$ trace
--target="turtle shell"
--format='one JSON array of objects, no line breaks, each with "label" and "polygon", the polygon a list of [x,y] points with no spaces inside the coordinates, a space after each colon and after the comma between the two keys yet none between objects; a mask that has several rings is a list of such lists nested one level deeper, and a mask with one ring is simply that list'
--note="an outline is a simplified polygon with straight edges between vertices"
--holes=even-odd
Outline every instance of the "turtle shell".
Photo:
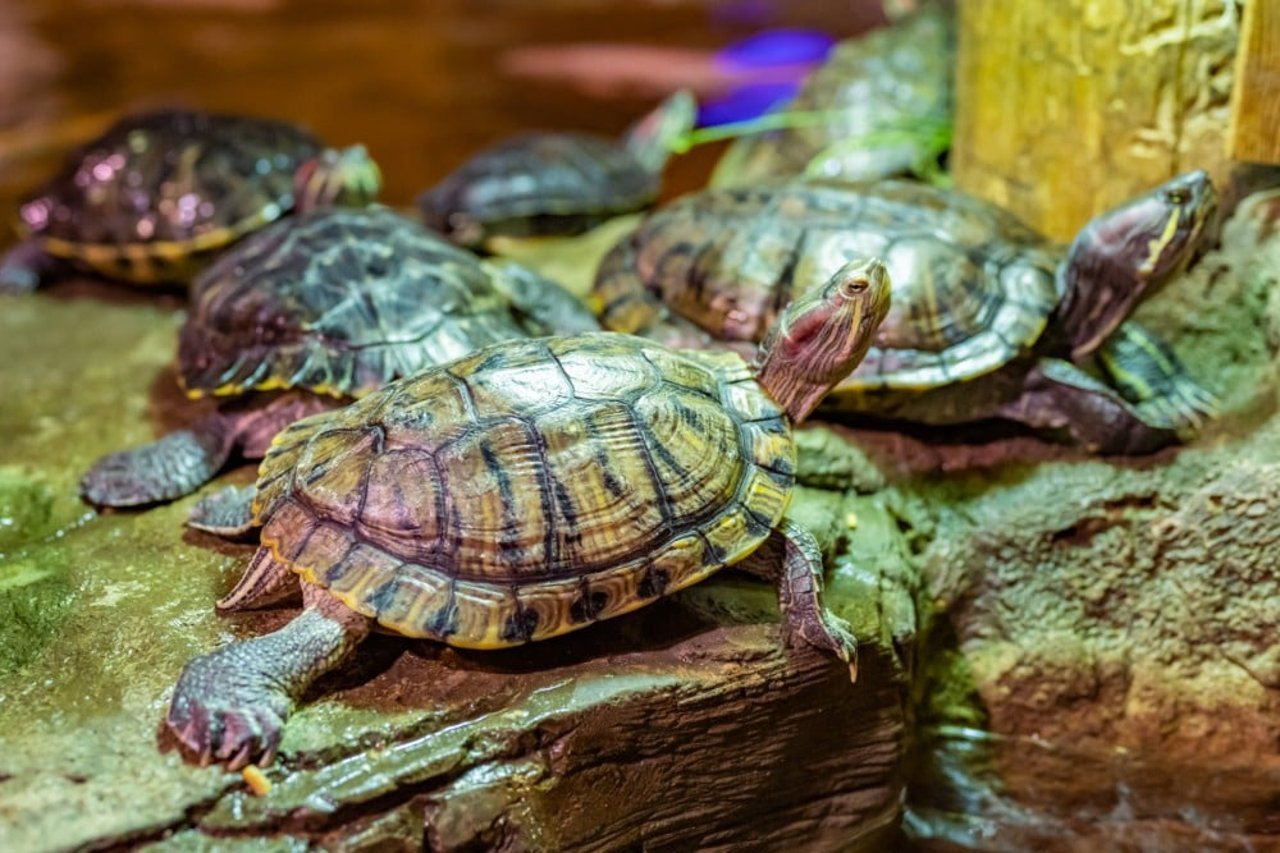
[{"label": "turtle shell", "polygon": [[884,259],[893,282],[892,307],[865,359],[836,392],[885,388],[920,391],[990,373],[1036,345],[1058,300],[1055,277],[1062,250],[1001,209],[970,196],[908,181],[884,181],[861,184],[803,182],[709,190],[685,197],[652,214],[604,258],[595,285],[605,327],[626,333],[640,330],[653,319],[652,301],[635,298],[647,288],[675,311],[721,340],[757,342],[792,297],[822,284],[847,261],[863,256]]},{"label": "turtle shell", "polygon": [[45,252],[114,278],[138,282],[187,281],[201,257],[282,216],[293,206],[293,174],[301,162],[323,151],[323,143],[308,131],[289,124],[262,119],[172,109],[126,117],[69,156],[60,171],[19,208],[20,230],[37,240]]},{"label": "turtle shell", "polygon": [[558,635],[632,610],[745,558],[765,540],[781,518],[794,484],[794,447],[786,415],[767,397],[742,359],[731,353],[677,352],[633,336],[597,333],[509,342],[398,381],[344,409],[299,421],[278,435],[260,469],[255,517],[263,526],[262,545],[300,575],[394,632],[477,648],[507,646]]},{"label": "turtle shell", "polygon": [[247,391],[297,387],[337,395],[359,395],[426,366],[444,363],[490,343],[526,335],[484,266],[473,255],[442,240],[417,223],[382,207],[321,209],[288,218],[259,231],[226,252],[193,282],[188,317],[179,335],[179,369],[181,381],[191,396],[239,394]]},{"label": "turtle shell", "polygon": [[822,115],[823,121],[800,121],[793,127],[742,136],[734,142],[716,167],[712,186],[745,186],[780,177],[806,175],[850,181],[867,180],[909,173],[932,160],[945,148],[951,122],[954,57],[953,12],[943,4],[929,4],[901,22],[837,44],[826,62],[809,76],[800,92],[780,114]]},{"label": "turtle shell", "polygon": [[660,175],[644,167],[627,148],[615,141],[579,133],[535,133],[511,137],[479,153],[418,198],[427,225],[462,245],[477,246],[493,235],[517,236],[562,235],[581,233],[611,217],[644,208],[653,202],[660,189]]}]

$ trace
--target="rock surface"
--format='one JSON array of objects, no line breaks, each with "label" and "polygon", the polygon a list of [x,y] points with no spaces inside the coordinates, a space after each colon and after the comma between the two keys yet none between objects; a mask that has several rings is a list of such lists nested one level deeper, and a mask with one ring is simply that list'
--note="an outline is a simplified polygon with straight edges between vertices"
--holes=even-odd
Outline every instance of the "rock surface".
[{"label": "rock surface", "polygon": [[[1062,459],[1026,464],[981,465],[971,447],[948,467],[968,469],[942,480],[922,474],[896,484],[917,523],[927,598],[931,605],[920,713],[922,744],[910,825],[919,837],[947,839],[976,849],[1128,849],[1141,838],[1145,849],[1256,849],[1280,844],[1280,644],[1280,420],[1276,419],[1277,286],[1280,248],[1273,231],[1280,198],[1254,198],[1228,226],[1221,248],[1141,312],[1152,327],[1182,331],[1176,347],[1195,373],[1224,398],[1224,415],[1192,446],[1143,460]],[[936,447],[931,465],[949,457]]]},{"label": "rock surface", "polygon": [[[0,324],[0,615],[0,850],[60,850],[148,842],[162,849],[199,849],[235,841],[273,849],[320,843],[355,849],[611,849],[769,846],[802,837],[815,849],[858,849],[894,831],[900,811],[909,678],[904,658],[913,644],[917,575],[900,543],[896,523],[878,501],[829,488],[802,488],[791,512],[826,544],[833,558],[828,598],[863,637],[859,682],[851,686],[845,666],[809,650],[781,648],[774,592],[763,583],[729,574],[611,623],[513,652],[470,653],[390,638],[370,640],[354,663],[323,682],[287,726],[281,761],[266,771],[273,787],[264,797],[253,796],[239,775],[186,765],[159,728],[178,671],[191,656],[282,624],[294,610],[220,618],[211,607],[246,564],[251,548],[184,531],[182,523],[196,497],[143,512],[95,514],[76,497],[77,478],[100,453],[141,442],[194,416],[201,408],[179,399],[170,369],[179,300],[80,284],[4,303]],[[807,456],[814,467],[831,470],[841,441],[828,438]],[[247,465],[219,482],[251,479]]]}]

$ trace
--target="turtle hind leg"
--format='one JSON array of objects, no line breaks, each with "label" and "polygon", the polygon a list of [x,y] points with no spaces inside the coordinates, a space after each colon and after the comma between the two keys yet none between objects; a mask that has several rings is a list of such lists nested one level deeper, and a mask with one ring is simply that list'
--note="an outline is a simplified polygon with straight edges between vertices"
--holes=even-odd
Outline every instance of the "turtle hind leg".
[{"label": "turtle hind leg", "polygon": [[1220,401],[1210,392],[1197,383],[1167,344],[1139,324],[1131,321],[1123,324],[1103,344],[1097,353],[1099,362],[1123,397],[1131,403],[1147,422],[1164,425],[1182,435],[1191,435],[1219,413]]},{"label": "turtle hind leg", "polygon": [[250,485],[245,487],[229,486],[202,498],[192,510],[186,523],[189,527],[229,538],[241,537],[249,533],[254,527],[253,502],[256,495],[256,486]]},{"label": "turtle hind leg", "polygon": [[320,676],[336,667],[367,637],[373,621],[345,607],[321,588],[306,587],[306,609],[288,625],[270,634],[225,646],[189,662],[181,673],[166,718],[166,726],[188,753],[204,764],[215,760],[234,770],[253,762],[270,765],[278,748],[286,720],[304,691]]},{"label": "turtle hind leg", "polygon": [[735,567],[776,584],[785,626],[785,639],[788,646],[793,647],[802,643],[834,654],[848,666],[851,680],[857,680],[857,641],[851,626],[842,618],[828,610],[821,601],[824,567],[821,550],[810,532],[794,522],[785,521],[760,549]]},{"label": "turtle hind leg", "polygon": [[66,264],[43,251],[34,240],[27,240],[22,242],[0,255],[0,295],[19,295],[32,292],[44,283],[65,274],[68,268]]},{"label": "turtle hind leg", "polygon": [[219,411],[202,419],[188,428],[171,433],[153,442],[128,450],[108,454],[95,463],[81,480],[81,495],[96,506],[131,507],[173,500],[190,493],[214,477],[226,463],[236,445],[236,422]]}]

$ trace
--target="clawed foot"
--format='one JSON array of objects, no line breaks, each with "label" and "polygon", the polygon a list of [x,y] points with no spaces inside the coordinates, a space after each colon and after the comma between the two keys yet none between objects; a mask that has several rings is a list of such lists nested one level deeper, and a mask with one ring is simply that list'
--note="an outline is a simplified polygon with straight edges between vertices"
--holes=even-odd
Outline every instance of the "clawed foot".
[{"label": "clawed foot", "polygon": [[228,452],[219,436],[205,436],[186,429],[168,435],[154,442],[134,449],[112,453],[101,458],[81,479],[81,495],[96,506],[131,507],[176,499],[190,493],[212,477],[225,461]]},{"label": "clawed foot", "polygon": [[256,490],[253,485],[244,487],[230,486],[203,497],[192,510],[186,524],[195,529],[223,536],[241,536],[253,528],[253,512],[252,505]]},{"label": "clawed foot", "polygon": [[181,676],[166,719],[166,725],[187,752],[205,766],[212,762],[225,763],[229,770],[239,770],[251,762],[266,766],[272,762],[280,744],[285,720],[290,713],[292,704],[287,696],[260,685],[227,683],[219,677],[225,671],[218,664],[214,655],[192,661]]},{"label": "clawed foot", "polygon": [[845,619],[824,610],[810,618],[803,618],[792,622],[786,638],[788,646],[794,647],[800,642],[835,655],[848,666],[851,681],[856,682],[858,674],[858,644],[852,628]]},{"label": "clawed foot", "polygon": [[148,504],[164,499],[156,493],[161,491],[145,470],[140,470],[134,451],[124,451],[109,454],[103,457],[83,476],[80,486],[81,495],[88,501],[97,506],[129,507]]}]

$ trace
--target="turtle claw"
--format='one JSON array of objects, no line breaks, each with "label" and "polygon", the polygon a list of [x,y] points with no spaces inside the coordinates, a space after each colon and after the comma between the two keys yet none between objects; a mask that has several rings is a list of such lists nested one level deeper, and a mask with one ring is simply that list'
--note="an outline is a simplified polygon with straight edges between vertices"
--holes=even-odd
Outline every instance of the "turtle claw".
[{"label": "turtle claw", "polygon": [[788,633],[787,644],[793,647],[802,643],[818,649],[832,653],[848,666],[851,682],[856,682],[858,674],[858,644],[852,628],[846,620],[822,609],[814,619],[805,618],[792,626]]},{"label": "turtle claw", "polygon": [[238,644],[191,661],[180,676],[166,719],[166,724],[186,752],[204,766],[221,762],[233,770],[243,767],[261,755],[263,765],[269,764],[277,751],[285,720],[292,704],[289,696],[267,677],[255,677],[241,654],[244,644]]},{"label": "turtle claw", "polygon": [[277,753],[283,727],[283,716],[270,706],[274,697],[265,697],[260,703],[229,707],[229,696],[220,703],[220,707],[208,707],[185,696],[176,696],[167,718],[167,725],[187,752],[196,757],[201,767],[216,763],[224,763],[228,770],[238,770],[257,759],[261,766],[269,766]]},{"label": "turtle claw", "polygon": [[228,770],[237,771],[251,763],[256,756],[261,756],[259,764],[266,767],[272,763],[279,744],[283,721],[268,709],[258,709],[251,711],[229,714],[224,721],[222,741],[215,754],[217,759],[225,763]]}]

